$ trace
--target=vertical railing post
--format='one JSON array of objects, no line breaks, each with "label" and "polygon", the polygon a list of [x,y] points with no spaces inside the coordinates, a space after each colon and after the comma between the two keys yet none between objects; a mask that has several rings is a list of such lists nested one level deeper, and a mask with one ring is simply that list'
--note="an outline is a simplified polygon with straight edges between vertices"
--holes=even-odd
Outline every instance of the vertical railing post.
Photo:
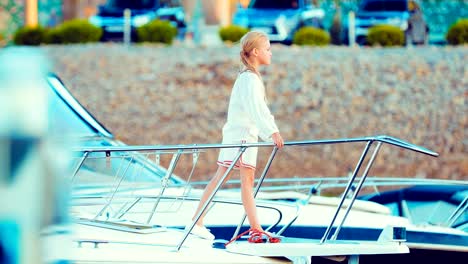
[{"label": "vertical railing post", "polygon": [[464,199],[454,211],[449,217],[446,222],[447,224],[447,226],[451,227],[460,216],[467,210],[468,206],[468,196],[464,198]]},{"label": "vertical railing post", "polygon": [[123,173],[119,181],[112,194],[110,199],[104,206],[100,211],[94,218],[95,219],[103,213],[106,208],[110,205],[113,200],[114,197],[122,182],[125,177],[126,173],[127,173],[128,169],[132,163],[133,161],[133,157],[132,157],[129,162],[127,167]]},{"label": "vertical railing post", "polygon": [[368,141],[364,150],[360,158],[352,175],[341,198],[341,199],[334,215],[331,222],[327,228],[320,242],[322,244],[324,243],[327,238],[340,211],[344,201],[348,193],[351,188],[352,184],[353,183],[358,172],[363,162],[372,143],[372,141]]},{"label": "vertical railing post", "polygon": [[83,156],[78,164],[75,169],[72,176],[71,183],[73,183],[76,176],[79,170],[87,157],[88,157],[89,153],[90,152],[85,151]]},{"label": "vertical railing post", "polygon": [[338,236],[338,234],[352,207],[361,188],[375,159],[380,148],[382,143],[380,142],[379,141],[371,157],[361,178],[355,191],[354,192],[350,202],[348,206],[347,207],[345,214],[341,221],[337,227],[331,239],[332,240],[336,240]]},{"label": "vertical railing post", "polygon": [[173,173],[173,172],[180,157],[182,151],[180,150],[175,154],[173,156],[171,162],[169,166],[169,169],[166,173],[165,177],[161,180],[162,182],[162,186],[160,192],[151,212],[148,218],[146,223],[149,224],[155,212],[165,190],[167,188],[168,182]]}]

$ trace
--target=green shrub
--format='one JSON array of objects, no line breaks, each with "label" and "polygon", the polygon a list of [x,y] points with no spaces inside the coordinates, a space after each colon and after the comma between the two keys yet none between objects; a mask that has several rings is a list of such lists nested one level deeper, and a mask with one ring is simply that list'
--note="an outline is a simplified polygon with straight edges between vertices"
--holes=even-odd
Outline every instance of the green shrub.
[{"label": "green shrub", "polygon": [[44,41],[45,33],[45,29],[39,26],[37,27],[30,27],[29,26],[18,29],[14,34],[13,40],[16,45],[26,45],[35,46],[39,45]]},{"label": "green shrub", "polygon": [[158,20],[154,20],[149,23],[137,28],[137,33],[138,41],[143,42],[156,42],[160,43],[171,44],[173,40],[177,34],[177,29],[172,25],[171,25],[169,21]]},{"label": "green shrub", "polygon": [[454,45],[460,45],[467,44],[468,42],[468,19],[462,19],[460,20],[450,27],[446,35],[446,39],[449,44]]},{"label": "green shrub", "polygon": [[49,30],[46,34],[45,41],[48,43],[64,44],[75,43],[82,43],[95,42],[99,41],[102,35],[102,29],[93,25],[86,20],[78,19],[73,20],[69,20],[58,26]]},{"label": "green shrub", "polygon": [[247,28],[235,25],[231,25],[220,28],[219,32],[218,32],[220,37],[223,42],[230,42],[234,43],[239,41],[242,37],[244,35],[249,31]]},{"label": "green shrub", "polygon": [[297,45],[301,45],[320,46],[327,45],[331,42],[330,36],[327,32],[321,29],[316,28],[312,27],[302,27],[295,33],[293,39],[293,43]]},{"label": "green shrub", "polygon": [[393,46],[402,46],[405,41],[404,32],[399,28],[394,26],[388,25],[378,25],[370,28],[367,37],[367,41],[370,45]]},{"label": "green shrub", "polygon": [[45,36],[45,40],[44,38],[45,43],[52,44],[60,44],[65,42],[61,27],[54,27],[56,28],[52,28],[46,31]]}]

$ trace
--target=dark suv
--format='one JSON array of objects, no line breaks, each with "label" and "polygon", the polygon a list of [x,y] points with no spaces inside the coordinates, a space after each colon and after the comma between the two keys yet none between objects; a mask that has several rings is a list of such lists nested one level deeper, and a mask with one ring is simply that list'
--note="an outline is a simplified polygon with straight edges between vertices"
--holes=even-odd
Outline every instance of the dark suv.
[{"label": "dark suv", "polygon": [[423,17],[421,8],[417,1],[413,0],[363,0],[359,6],[358,11],[356,15],[355,26],[356,42],[359,44],[366,44],[366,39],[369,28],[377,25],[386,24],[398,27],[405,32],[405,39],[406,43],[421,44],[427,43],[429,29]]},{"label": "dark suv", "polygon": [[183,8],[178,3],[178,1],[170,0],[107,0],[105,4],[98,7],[98,13],[94,16],[90,17],[89,22],[103,29],[103,40],[112,39],[123,39],[124,23],[124,10],[129,9],[131,13],[130,23],[132,40],[136,38],[136,28],[146,24],[155,19],[167,20],[177,28],[180,36],[183,33],[186,27]]},{"label": "dark suv", "polygon": [[252,0],[247,8],[239,7],[233,18],[233,24],[245,27],[254,30],[260,30],[268,34],[271,41],[278,42],[290,43],[296,31],[303,26],[312,26],[322,28],[322,24],[325,13],[323,9],[314,7],[311,0]]}]

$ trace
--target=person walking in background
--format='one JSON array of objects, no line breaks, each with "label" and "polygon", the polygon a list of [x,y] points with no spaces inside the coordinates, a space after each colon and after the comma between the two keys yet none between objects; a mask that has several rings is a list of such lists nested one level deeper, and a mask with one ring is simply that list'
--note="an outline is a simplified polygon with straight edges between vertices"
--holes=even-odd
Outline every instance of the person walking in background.
[{"label": "person walking in background", "polygon": [[413,0],[411,0],[409,3],[410,16],[408,20],[408,29],[405,36],[406,38],[406,44],[409,45],[413,44],[420,45],[424,45],[428,43],[429,28],[424,18],[423,13],[419,4]]},{"label": "person walking in background", "polygon": [[[270,65],[272,56],[270,43],[267,35],[258,31],[250,31],[243,36],[240,41],[241,46],[240,57],[242,64],[241,70],[234,84],[229,103],[227,121],[222,129],[223,137],[222,144],[257,143],[259,135],[265,141],[271,141],[279,148],[283,148],[284,142],[267,104],[265,89],[259,70],[260,65]],[[258,148],[250,148],[246,149],[233,168],[240,171],[242,201],[251,229],[259,232],[263,232],[258,218],[253,191]],[[216,173],[206,187],[201,197],[198,207],[192,220],[196,217],[233,161],[240,151],[236,148],[221,148],[217,162],[218,168]],[[204,226],[203,221],[205,214],[202,214],[190,233],[206,239],[214,239],[214,235]]]}]

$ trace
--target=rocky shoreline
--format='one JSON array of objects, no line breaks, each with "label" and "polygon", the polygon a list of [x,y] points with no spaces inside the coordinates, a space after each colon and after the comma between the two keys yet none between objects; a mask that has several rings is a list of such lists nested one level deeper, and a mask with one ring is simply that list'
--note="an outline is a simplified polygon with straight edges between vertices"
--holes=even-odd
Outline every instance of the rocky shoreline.
[{"label": "rocky shoreline", "polygon": [[[434,158],[413,152],[401,151],[391,146],[383,148],[370,175],[404,177],[419,177],[467,180],[468,176],[467,140],[466,133],[468,126],[468,106],[466,100],[468,96],[468,47],[363,48],[332,47],[319,48],[273,45],[273,64],[262,71],[270,107],[286,141],[365,136],[383,134],[394,136],[439,152],[440,157]],[[169,46],[143,44],[129,47],[111,43],[39,47],[49,58],[54,72],[58,74],[78,100],[119,139],[130,145],[217,143],[221,141],[221,129],[224,123],[230,91],[238,69],[238,46],[197,47],[180,44]],[[351,170],[365,145],[333,146],[281,150],[271,171],[271,177],[298,176],[343,176]],[[216,151],[205,155],[196,177],[205,178],[216,170]],[[268,150],[260,150],[259,166],[268,158]],[[187,160],[186,171],[192,165]]]}]

